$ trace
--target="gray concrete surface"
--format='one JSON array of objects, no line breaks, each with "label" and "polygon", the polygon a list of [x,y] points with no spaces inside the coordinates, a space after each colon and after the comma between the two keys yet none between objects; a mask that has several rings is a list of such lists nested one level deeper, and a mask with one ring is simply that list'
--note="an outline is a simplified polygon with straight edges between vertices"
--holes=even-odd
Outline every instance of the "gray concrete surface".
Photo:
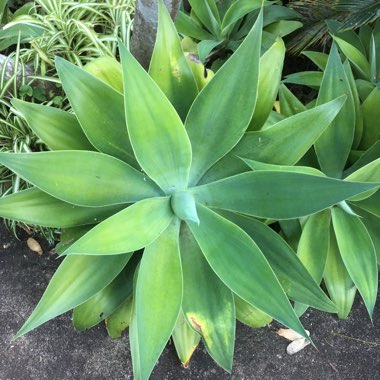
[{"label": "gray concrete surface", "polygon": [[[43,291],[59,262],[55,258],[46,253],[41,257],[26,248],[26,235],[21,233],[19,242],[0,223],[0,380],[113,380],[132,379],[131,361],[127,335],[119,340],[113,340],[108,337],[103,325],[82,333],[77,332],[71,327],[70,314],[66,314],[51,321],[16,341],[11,340],[38,301]],[[168,344],[153,373],[151,380],[279,380],[306,380],[310,379],[329,380],[380,380],[380,315],[378,304],[372,326],[361,301],[357,300],[354,311],[348,320],[340,321],[334,316],[313,310],[307,313],[302,319],[306,328],[310,330],[318,351],[310,346],[292,357],[286,354],[287,341],[275,334],[278,325],[274,324],[265,329],[253,330],[238,324],[234,365],[232,374],[226,373],[215,365],[202,347],[198,348],[189,367],[185,369],[180,366],[172,344]]]}]

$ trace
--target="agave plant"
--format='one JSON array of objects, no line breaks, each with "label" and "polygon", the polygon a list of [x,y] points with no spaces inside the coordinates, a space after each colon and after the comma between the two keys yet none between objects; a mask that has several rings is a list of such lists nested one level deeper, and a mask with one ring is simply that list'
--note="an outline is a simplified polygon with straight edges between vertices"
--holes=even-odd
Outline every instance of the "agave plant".
[{"label": "agave plant", "polygon": [[[298,223],[298,255],[318,283],[324,279],[329,294],[336,304],[339,318],[346,318],[351,309],[357,289],[361,295],[372,318],[377,293],[378,281],[378,264],[380,256],[380,249],[378,233],[380,227],[379,210],[379,192],[370,192],[358,197],[353,197],[328,211],[323,211],[309,217],[301,222],[303,226],[302,234]],[[378,103],[372,102],[378,88],[373,89],[365,102],[361,105],[353,74],[347,60],[343,65],[336,46],[334,43],[326,63],[321,63],[325,57],[318,54],[311,56],[324,70],[318,97],[317,105],[344,94],[348,97],[346,103],[335,119],[314,145],[315,154],[312,150],[303,161],[320,170],[320,174],[351,181],[362,181],[375,182],[380,180],[380,158],[379,129],[377,125]],[[306,108],[283,86],[280,92],[280,107],[283,113],[289,116]],[[297,310],[300,314],[305,310],[305,306],[297,305]],[[354,47],[345,45],[339,40],[349,53]],[[293,170],[303,171],[303,167],[294,167]],[[272,165],[265,169],[275,170]]]},{"label": "agave plant", "polygon": [[214,0],[194,1],[190,0],[191,10],[189,15],[181,10],[176,18],[176,27],[180,33],[188,38],[190,37],[197,42],[196,50],[201,61],[206,61],[211,62],[220,57],[225,58],[230,51],[235,51],[248,33],[256,19],[262,4],[264,4],[264,44],[273,44],[273,35],[282,37],[303,26],[299,21],[292,20],[300,16],[297,12],[283,6],[277,4],[279,1],[266,1],[260,0],[237,2],[232,0],[222,1]]},{"label": "agave plant", "polygon": [[[284,155],[290,160],[299,160],[342,108],[345,98],[339,98],[274,124],[261,132],[246,132],[252,120],[266,120],[274,103],[256,108],[260,101],[258,96],[268,78],[258,72],[266,70],[266,55],[284,47],[280,42],[260,57],[262,22],[261,12],[251,31],[236,52],[200,92],[182,51],[178,35],[164,5],[159,2],[159,30],[149,73],[144,70],[124,46],[120,45],[122,86],[112,87],[104,76],[100,79],[62,59],[55,60],[59,75],[75,114],[39,105],[14,100],[14,104],[52,151],[23,154],[0,153],[0,161],[36,187],[0,199],[0,215],[41,225],[65,228],[66,232],[60,247],[64,259],[51,280],[38,305],[17,334],[21,336],[61,313],[74,309],[74,325],[80,329],[90,328],[106,318],[110,335],[119,336],[123,322],[128,325],[135,379],[147,379],[168,340],[172,334],[180,358],[186,365],[201,336],[209,353],[218,364],[230,372],[232,364],[236,316],[251,324],[247,315],[252,310],[263,321],[273,318],[308,338],[287,297],[329,312],[336,312],[335,306],[318,286],[284,240],[260,220],[297,218],[318,212],[355,195],[374,189],[378,184],[343,181],[311,174],[271,171],[253,172],[235,155],[236,151],[254,150],[250,157]],[[235,223],[235,218],[247,220],[256,229],[246,232]],[[116,69],[111,76],[113,82],[120,72]],[[306,123],[311,131],[302,132]]]}]

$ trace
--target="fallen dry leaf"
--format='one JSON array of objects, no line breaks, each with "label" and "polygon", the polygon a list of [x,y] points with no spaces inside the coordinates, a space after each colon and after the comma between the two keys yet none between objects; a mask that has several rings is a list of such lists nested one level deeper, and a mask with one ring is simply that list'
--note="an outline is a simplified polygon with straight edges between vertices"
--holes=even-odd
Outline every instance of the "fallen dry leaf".
[{"label": "fallen dry leaf", "polygon": [[39,255],[42,255],[43,253],[43,251],[41,245],[33,238],[28,238],[27,241],[27,245],[29,248],[31,250]]},{"label": "fallen dry leaf", "polygon": [[[303,339],[303,337],[292,329],[288,329],[280,328],[276,333],[281,336],[291,341],[293,341],[299,339]],[[307,332],[308,336],[310,336],[310,332],[308,330],[304,330]]]},{"label": "fallen dry leaf", "polygon": [[287,354],[292,355],[300,351],[308,345],[310,344],[310,342],[303,338],[301,338],[293,341],[288,345],[286,350]]}]

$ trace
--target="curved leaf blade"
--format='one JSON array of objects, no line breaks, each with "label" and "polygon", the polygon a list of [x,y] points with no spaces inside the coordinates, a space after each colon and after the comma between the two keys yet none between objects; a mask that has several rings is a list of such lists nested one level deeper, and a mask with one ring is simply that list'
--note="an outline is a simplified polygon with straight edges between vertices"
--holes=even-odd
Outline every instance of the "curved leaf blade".
[{"label": "curved leaf blade", "polygon": [[241,298],[260,310],[309,339],[304,329],[295,314],[279,282],[261,251],[249,236],[237,226],[200,204],[197,211],[201,221],[199,226],[193,223],[188,224],[206,259],[213,270],[228,287]]},{"label": "curved leaf blade", "polygon": [[[321,284],[326,263],[330,239],[330,223],[331,215],[330,210],[324,210],[309,217],[306,222],[302,231],[297,251],[297,256],[308,271],[317,284]],[[306,310],[308,306],[305,304],[299,303],[295,303],[295,310],[298,315],[302,315]]]},{"label": "curved leaf blade", "polygon": [[149,68],[149,74],[158,85],[176,109],[182,120],[185,120],[186,116],[191,105],[198,93],[197,85],[192,72],[183,53],[177,31],[163,2],[159,1],[158,24],[157,36]]},{"label": "curved leaf blade", "polygon": [[264,130],[251,132],[246,133],[239,143],[228,155],[217,162],[202,179],[202,183],[206,183],[228,176],[240,173],[245,170],[245,164],[237,157],[242,157],[254,160],[273,164],[284,165],[293,165],[301,159],[332,121],[341,109],[344,102],[344,97],[341,97],[325,104],[285,119]]},{"label": "curved leaf blade", "polygon": [[140,259],[133,256],[125,267],[112,282],[85,302],[75,308],[73,312],[72,318],[75,329],[83,331],[96,325],[109,316],[131,295],[133,287],[133,280],[134,272]]},{"label": "curved leaf blade", "polygon": [[130,340],[138,341],[138,354],[136,358],[136,352],[131,352],[140,371],[140,376],[135,377],[144,380],[148,379],[153,368],[175,327],[180,311],[182,299],[182,273],[178,241],[179,229],[179,223],[178,218],[155,242],[145,249],[138,273],[135,296],[135,318],[136,328]]},{"label": "curved leaf blade", "polygon": [[25,118],[28,124],[35,134],[52,150],[95,150],[93,146],[88,140],[81,127],[76,117],[72,114],[59,109],[38,104],[30,103],[17,99],[12,99],[12,104]]},{"label": "curved leaf blade", "polygon": [[257,85],[259,70],[260,47],[262,23],[262,16],[260,12],[260,16],[249,34],[237,50],[216,74],[195,100],[188,114],[185,124],[193,149],[193,159],[190,174],[189,184],[196,184],[201,177],[213,164],[227,153],[242,137],[248,125],[253,113],[257,96]]},{"label": "curved leaf blade", "polygon": [[336,117],[315,143],[315,149],[321,169],[329,177],[341,178],[353,142],[355,130],[355,106],[349,82],[336,46],[333,44],[329,57],[326,69],[324,72],[323,78],[317,101],[317,105],[324,103],[342,95],[347,95],[346,101],[339,113]]},{"label": "curved leaf blade", "polygon": [[100,223],[79,239],[62,254],[66,255],[112,255],[121,254],[125,252],[131,252],[146,247],[157,239],[167,227],[173,218],[168,196],[161,198],[152,198],[143,200],[132,205],[114,215]]},{"label": "curved leaf blade", "polygon": [[296,301],[303,302],[307,302],[315,308],[328,312],[336,312],[336,307],[328,298],[313,279],[295,253],[285,241],[272,229],[263,223],[253,218],[237,214],[228,213],[224,216],[242,228],[254,241],[258,246],[268,261],[269,264],[272,268],[288,297]]},{"label": "curved leaf blade", "polygon": [[89,140],[99,151],[116,157],[128,163],[133,166],[137,165],[129,139],[123,109],[123,96],[104,82],[88,73],[84,70],[61,58],[56,57],[56,67],[63,87],[79,122],[84,132]]},{"label": "curved leaf blade", "polygon": [[324,280],[330,297],[337,307],[338,311],[338,317],[341,319],[346,319],[352,307],[355,298],[356,288],[346,269],[341,257],[334,233],[335,232],[331,231],[329,249],[324,274]]},{"label": "curved leaf blade", "polygon": [[133,202],[162,194],[156,185],[142,174],[127,164],[113,157],[101,153],[85,151],[58,151],[56,152],[26,153],[0,153],[0,163],[9,168],[21,177],[50,195],[69,203],[82,206],[105,206]]},{"label": "curved leaf blade", "polygon": [[184,291],[182,308],[187,320],[194,330],[201,334],[205,343],[207,350],[216,363],[229,372],[232,368],[235,334],[235,316],[234,301],[232,293],[220,279],[216,275],[210,267],[203,255],[197,243],[191,233],[187,226],[181,227],[180,242],[180,247],[182,262],[184,285]]},{"label": "curved leaf blade", "polygon": [[261,218],[278,219],[291,219],[309,215],[329,207],[354,195],[377,188],[380,184],[372,183],[351,182],[338,180],[325,177],[297,173],[273,171],[256,171],[241,174],[200,186],[191,189],[197,202],[204,204],[210,207],[239,212]]},{"label": "curved leaf blade", "polygon": [[91,224],[95,224],[121,210],[124,206],[118,205],[102,207],[85,207],[77,206],[64,202],[45,193],[37,188],[33,188],[0,198],[0,216],[8,219],[41,226],[59,228],[66,228]]},{"label": "curved leaf blade", "polygon": [[52,278],[41,299],[31,315],[19,331],[15,337],[19,337],[41,325],[51,319],[81,304],[103,289],[116,277],[129,261],[131,254],[128,253],[123,255],[107,257],[72,256],[64,259]]},{"label": "curved leaf blade", "polygon": [[376,301],[378,286],[378,273],[376,252],[372,241],[369,234],[360,218],[356,216],[348,214],[340,208],[336,207],[332,209],[332,215],[333,225],[341,257],[348,272],[355,285],[359,291],[364,301],[369,314],[372,320],[374,306]]},{"label": "curved leaf blade", "polygon": [[150,77],[126,48],[120,44],[119,48],[123,70],[125,111],[128,130],[135,156],[143,169],[166,193],[171,193],[177,190],[184,190],[187,186],[192,154],[190,142],[183,125],[174,108],[155,82]]}]

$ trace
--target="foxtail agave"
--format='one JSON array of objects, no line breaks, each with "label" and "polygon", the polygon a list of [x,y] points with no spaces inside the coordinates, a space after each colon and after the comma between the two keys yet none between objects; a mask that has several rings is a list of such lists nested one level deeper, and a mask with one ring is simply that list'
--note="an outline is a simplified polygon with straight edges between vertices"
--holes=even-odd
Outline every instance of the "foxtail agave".
[{"label": "foxtail agave", "polygon": [[[252,308],[264,320],[274,318],[309,339],[287,297],[329,312],[336,312],[335,306],[317,285],[290,248],[273,230],[258,219],[291,219],[315,213],[355,195],[373,189],[375,184],[348,182],[308,174],[287,172],[252,172],[238,157],[240,151],[253,159],[275,155],[297,161],[335,117],[345,100],[341,98],[277,123],[259,132],[246,130],[268,119],[276,93],[269,100],[267,92],[260,101],[260,91],[273,88],[273,78],[265,77],[267,54],[277,57],[276,71],[281,71],[284,47],[280,39],[260,58],[262,19],[261,15],[241,46],[203,89],[199,89],[182,51],[175,28],[162,2],[159,4],[159,29],[149,75],[137,62],[124,46],[120,46],[123,87],[112,88],[104,76],[100,79],[59,58],[56,63],[60,78],[75,114],[19,101],[13,103],[52,151],[41,153],[19,154],[0,153],[0,161],[36,187],[0,199],[0,215],[42,225],[67,229],[61,246],[64,258],[36,308],[16,336],[20,336],[62,313],[74,309],[74,325],[80,329],[88,328],[107,318],[110,335],[118,335],[118,320],[130,320],[129,332],[135,379],[147,379],[171,334],[182,361],[187,363],[201,336],[213,360],[227,370],[231,371],[235,332],[235,317]],[[243,218],[258,226],[252,231],[245,231],[234,222],[235,217]]]}]

